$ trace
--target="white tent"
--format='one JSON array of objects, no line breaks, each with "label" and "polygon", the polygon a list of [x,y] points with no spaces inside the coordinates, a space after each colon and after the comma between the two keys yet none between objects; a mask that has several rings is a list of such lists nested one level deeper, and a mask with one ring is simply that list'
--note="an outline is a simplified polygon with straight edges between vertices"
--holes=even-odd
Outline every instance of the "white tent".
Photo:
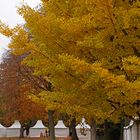
[{"label": "white tent", "polygon": [[38,120],[34,126],[30,128],[30,134],[29,132],[30,137],[40,137],[41,132],[45,137],[45,130],[46,128],[43,124],[41,120]]},{"label": "white tent", "polygon": [[126,125],[124,128],[123,136],[124,134],[124,140],[140,140],[140,124],[137,125],[136,122],[135,123],[132,119],[127,127]]},{"label": "white tent", "polygon": [[79,139],[80,140],[90,140],[91,139],[91,135],[90,130],[91,127],[87,124],[86,123],[84,118],[83,117],[81,123],[76,126],[76,129],[77,135]]},{"label": "white tent", "polygon": [[11,126],[6,129],[6,136],[9,137],[19,137],[20,135],[20,131],[21,125],[19,121],[17,119]]},{"label": "white tent", "polygon": [[6,137],[6,127],[4,127],[4,126],[0,124],[0,137]]},{"label": "white tent", "polygon": [[55,136],[58,137],[62,137],[60,138],[67,137],[69,136],[69,128],[64,125],[63,120],[58,120],[58,121],[55,127]]}]

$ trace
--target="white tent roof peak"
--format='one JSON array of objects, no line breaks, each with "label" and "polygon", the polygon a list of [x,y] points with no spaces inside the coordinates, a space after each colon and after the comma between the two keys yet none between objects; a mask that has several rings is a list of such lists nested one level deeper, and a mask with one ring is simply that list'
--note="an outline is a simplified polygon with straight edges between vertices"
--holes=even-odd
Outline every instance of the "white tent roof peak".
[{"label": "white tent roof peak", "polygon": [[43,120],[38,120],[34,126],[30,128],[47,128],[43,125],[42,121]]},{"label": "white tent roof peak", "polygon": [[0,123],[0,128],[7,128],[5,127],[1,124]]},{"label": "white tent roof peak", "polygon": [[15,122],[8,128],[21,128],[21,125],[19,121],[17,120],[13,121]]},{"label": "white tent roof peak", "polygon": [[86,118],[82,118],[81,123],[76,126],[76,129],[84,128],[89,129],[91,128],[90,125],[86,124],[85,119]]},{"label": "white tent roof peak", "polygon": [[134,121],[132,119],[127,127],[126,125],[124,128],[125,129],[127,129],[133,126],[134,125]]},{"label": "white tent roof peak", "polygon": [[84,123],[85,123],[85,118],[82,118],[81,122]]},{"label": "white tent roof peak", "polygon": [[68,128],[64,125],[63,120],[58,120],[57,124],[56,124],[55,128]]}]

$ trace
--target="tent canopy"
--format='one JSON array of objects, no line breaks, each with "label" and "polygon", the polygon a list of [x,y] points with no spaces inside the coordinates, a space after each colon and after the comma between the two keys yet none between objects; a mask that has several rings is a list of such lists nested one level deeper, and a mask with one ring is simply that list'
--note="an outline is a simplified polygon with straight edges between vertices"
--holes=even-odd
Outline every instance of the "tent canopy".
[{"label": "tent canopy", "polygon": [[58,120],[57,124],[56,124],[55,128],[68,128],[64,125],[63,120]]},{"label": "tent canopy", "polygon": [[14,120],[16,121],[8,128],[21,128],[21,125],[19,121],[18,120]]},{"label": "tent canopy", "polygon": [[134,121],[132,119],[127,127],[126,125],[124,128],[125,129],[127,129],[133,126],[134,125]]},{"label": "tent canopy", "polygon": [[43,120],[38,120],[34,126],[30,128],[47,128],[43,125],[42,121]]},{"label": "tent canopy", "polygon": [[5,127],[1,124],[0,123],[0,128],[7,128]]},{"label": "tent canopy", "polygon": [[88,129],[92,128],[87,124],[86,125],[85,118],[82,118],[82,119],[81,123],[76,126],[76,129],[84,128]]}]

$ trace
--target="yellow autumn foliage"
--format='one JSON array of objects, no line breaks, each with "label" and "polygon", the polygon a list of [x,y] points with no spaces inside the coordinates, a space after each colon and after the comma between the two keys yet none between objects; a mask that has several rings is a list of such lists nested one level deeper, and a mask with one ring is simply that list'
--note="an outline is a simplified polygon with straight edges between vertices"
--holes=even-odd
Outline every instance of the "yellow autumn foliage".
[{"label": "yellow autumn foliage", "polygon": [[[25,58],[23,63],[35,68],[35,75],[41,75],[50,80],[54,88],[52,92],[48,92],[42,91],[38,97],[40,103],[46,104],[47,109],[52,109],[61,112],[65,112],[72,115],[79,116],[84,116],[88,118],[94,117],[96,121],[101,122],[106,119],[110,119],[116,122],[125,116],[133,117],[139,115],[140,111],[139,103],[140,99],[139,89],[140,85],[140,72],[139,68],[140,46],[140,2],[138,1],[133,2],[118,0],[46,0],[42,0],[42,5],[39,10],[32,9],[26,5],[19,9],[20,16],[21,14],[26,22],[25,26],[20,28],[11,34],[9,30],[7,36],[11,35],[12,39],[9,46],[13,51],[14,53],[19,54],[29,53],[27,57]],[[1,26],[0,32],[4,34],[6,27]]]}]

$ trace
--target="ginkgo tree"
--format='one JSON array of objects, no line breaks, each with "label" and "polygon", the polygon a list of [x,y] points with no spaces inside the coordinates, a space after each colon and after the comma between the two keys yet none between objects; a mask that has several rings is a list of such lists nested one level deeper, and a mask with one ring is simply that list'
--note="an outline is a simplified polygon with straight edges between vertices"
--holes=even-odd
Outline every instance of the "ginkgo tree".
[{"label": "ginkgo tree", "polygon": [[11,48],[15,54],[23,54],[27,52],[30,52],[28,56],[24,59],[23,63],[35,68],[34,75],[41,75],[52,83],[53,87],[53,92],[42,91],[38,97],[34,97],[35,101],[45,104],[49,109],[61,112],[66,112],[75,117],[83,116],[92,122],[96,121],[100,123],[107,119],[117,122],[126,116],[133,118],[133,116],[139,116],[140,110],[139,104],[140,96],[139,91],[140,83],[139,76],[140,72],[139,69],[140,45],[139,41],[140,35],[140,3],[138,0],[134,1],[112,0],[51,0],[42,0],[42,3],[39,9],[32,9],[26,5],[19,9],[19,14],[22,15],[26,22],[25,27],[20,27],[18,26],[13,29],[9,29],[6,25],[1,24],[0,32],[12,38],[9,48]]}]

